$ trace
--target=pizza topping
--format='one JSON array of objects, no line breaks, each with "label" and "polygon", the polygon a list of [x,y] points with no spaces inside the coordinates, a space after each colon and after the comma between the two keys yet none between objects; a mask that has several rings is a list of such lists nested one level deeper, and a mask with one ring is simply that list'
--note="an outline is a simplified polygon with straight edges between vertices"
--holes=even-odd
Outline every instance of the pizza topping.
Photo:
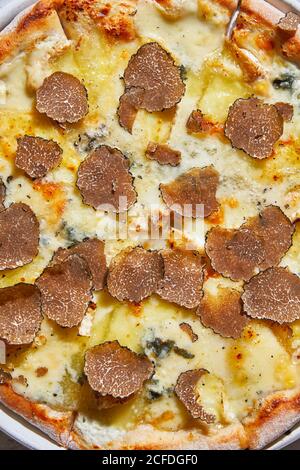
[{"label": "pizza topping", "polygon": [[109,293],[120,301],[126,300],[137,303],[148,296],[152,294],[157,290],[159,282],[163,276],[163,263],[161,255],[155,251],[148,251],[139,247],[127,249],[122,251],[113,259],[109,269],[107,284]]},{"label": "pizza topping", "polygon": [[47,140],[40,137],[26,136],[18,139],[18,143],[15,162],[16,166],[25,172],[29,176],[32,178],[40,178],[44,176],[61,162],[62,156],[62,150],[58,144],[51,140]]},{"label": "pizza topping", "polygon": [[39,237],[39,223],[34,213],[29,206],[23,203],[15,203],[8,208],[0,212],[0,225],[1,229],[0,234],[0,270],[11,269],[22,266],[31,262],[38,253]]},{"label": "pizza topping", "polygon": [[4,183],[3,182],[2,178],[0,176],[0,211],[5,209],[4,203],[6,194],[6,187]]},{"label": "pizza topping", "polygon": [[193,133],[209,133],[215,126],[215,124],[210,121],[206,119],[202,112],[198,109],[197,110],[193,110],[188,119],[186,125],[188,132]]},{"label": "pizza topping", "polygon": [[294,76],[290,74],[284,73],[279,77],[274,79],[272,83],[274,88],[276,89],[291,90],[292,90],[295,79],[295,77]]},{"label": "pizza topping", "polygon": [[262,270],[276,265],[291,245],[294,226],[278,207],[274,206],[268,206],[257,216],[250,219],[238,229],[226,229],[219,227],[215,227],[210,230],[207,235],[205,248],[207,254],[211,261],[212,267],[221,274],[234,280],[249,280],[255,273],[257,269]]},{"label": "pizza topping", "polygon": [[194,332],[192,328],[188,323],[184,322],[181,322],[179,326],[181,329],[183,331],[188,335],[193,343],[197,341],[198,339],[198,335],[195,333]]},{"label": "pizza topping", "polygon": [[160,111],[171,108],[177,104],[181,99],[185,91],[185,87],[180,74],[180,70],[174,63],[173,57],[157,43],[154,42],[145,44],[132,56],[124,73],[125,92],[121,99],[118,113],[120,120],[120,124],[131,131],[134,118],[134,109],[144,109],[149,112]]},{"label": "pizza topping", "polygon": [[163,259],[164,267],[164,278],[160,281],[157,292],[162,298],[169,301],[188,308],[194,308],[199,304],[203,294],[202,289],[204,277],[203,276],[203,270],[202,259],[198,252],[176,249],[169,249],[160,252]]},{"label": "pizza topping", "polygon": [[12,378],[11,374],[7,372],[0,368],[0,385],[6,384],[10,382],[12,379]]},{"label": "pizza topping", "polygon": [[42,321],[41,306],[41,299],[39,290],[35,285],[21,283],[16,285],[0,289],[0,338],[11,345],[24,345],[32,343],[39,330]]},{"label": "pizza topping", "polygon": [[285,16],[281,18],[277,26],[277,28],[279,32],[284,38],[288,38],[293,36],[296,34],[298,27],[300,23],[300,16],[292,12],[288,12]]},{"label": "pizza topping", "polygon": [[98,290],[102,290],[105,286],[107,270],[106,263],[106,258],[104,252],[104,242],[98,239],[94,238],[95,239],[88,239],[81,242],[73,245],[66,249],[60,248],[56,252],[52,260],[53,264],[59,263],[65,260],[69,255],[73,254],[77,254],[84,258],[87,263],[92,276],[93,285],[93,289]]},{"label": "pizza topping", "polygon": [[200,217],[207,217],[218,208],[219,204],[216,198],[216,193],[219,181],[219,175],[212,165],[204,168],[193,168],[180,175],[174,180],[169,183],[160,185],[161,194],[164,201],[167,206],[176,212],[182,215],[191,216],[195,218]]},{"label": "pizza topping", "polygon": [[293,117],[294,111],[293,105],[286,103],[282,102],[278,102],[274,104],[285,122],[289,122],[291,121]]},{"label": "pizza topping", "polygon": [[262,255],[263,246],[261,240],[254,234],[250,231],[241,229],[240,231],[234,230],[224,229],[220,227],[214,227],[208,232],[206,242],[206,252],[211,261],[213,269],[224,276],[229,277],[233,280],[247,280],[253,275],[255,266],[259,265],[263,260],[263,253]]},{"label": "pizza topping", "polygon": [[208,374],[208,371],[204,369],[197,369],[195,370],[191,370],[181,373],[178,378],[175,388],[175,393],[181,402],[182,402],[193,418],[198,419],[204,421],[208,424],[215,422],[216,417],[211,414],[206,412],[201,404],[199,394],[197,391],[197,384],[203,375]]},{"label": "pizza topping", "polygon": [[37,90],[36,101],[37,110],[41,113],[45,113],[47,116],[60,123],[73,123],[77,122],[85,116],[88,112],[88,107],[87,92],[83,84],[73,75],[63,72],[56,72],[45,79],[41,87]]},{"label": "pizza topping", "polygon": [[180,163],[181,157],[181,152],[175,150],[171,148],[167,145],[154,143],[155,142],[149,142],[146,152],[146,156],[150,159],[155,160],[162,165],[166,165],[168,164],[172,166],[176,166]]},{"label": "pizza topping", "polygon": [[109,396],[122,399],[130,396],[140,390],[144,382],[152,376],[154,371],[153,363],[145,356],[139,355],[127,348],[120,345],[117,340],[112,342],[106,342],[87,351],[85,358],[85,365],[84,370],[91,388],[103,396]]},{"label": "pizza topping", "polygon": [[87,263],[84,258],[76,254],[71,254],[62,262],[46,268],[36,282],[41,292],[42,300],[42,311],[49,319],[53,320],[60,326],[70,328],[79,325],[83,318],[91,300],[91,290],[92,286],[90,272]]},{"label": "pizza topping", "polygon": [[242,297],[245,312],[253,318],[272,320],[279,323],[285,323],[292,322],[300,318],[300,280],[298,276],[290,272],[287,268],[279,267],[275,267],[267,270],[255,276],[245,285]]},{"label": "pizza topping", "polygon": [[35,371],[35,373],[38,378],[43,377],[48,373],[48,368],[46,367],[38,367]]},{"label": "pizza topping", "polygon": [[266,104],[261,100],[252,97],[247,99],[237,99],[230,108],[225,127],[225,135],[230,140],[233,147],[243,150],[249,155],[258,159],[263,159],[269,157],[273,151],[274,145],[279,139],[283,132],[283,119],[275,105]]},{"label": "pizza topping", "polygon": [[117,112],[118,114],[119,124],[131,134],[132,132],[134,122],[136,118],[137,112],[141,101],[139,97],[142,93],[142,90],[134,88],[127,91],[120,97],[118,110]]},{"label": "pizza topping", "polygon": [[139,107],[145,109],[150,112],[157,111],[161,111],[165,109],[170,109],[180,101],[185,91],[185,87],[180,75],[180,70],[174,63],[173,57],[157,43],[153,42],[145,44],[132,56],[124,73],[124,80],[126,89],[136,88],[142,90],[141,103]]},{"label": "pizza topping", "polygon": [[216,296],[206,292],[200,303],[196,313],[200,318],[203,325],[212,329],[214,332],[219,334],[224,337],[230,337],[236,339],[240,337],[243,330],[249,321],[246,315],[243,314],[242,309],[241,295],[238,291],[228,288],[219,288]]},{"label": "pizza topping", "polygon": [[256,234],[256,236],[260,237],[264,246],[264,260],[260,264],[260,269],[265,269],[277,265],[283,256],[288,250],[292,243],[292,238],[294,231],[294,226],[278,206],[268,206],[260,213],[258,217],[251,218],[246,226]]},{"label": "pizza topping", "polygon": [[110,395],[102,396],[96,392],[96,395],[97,407],[99,410],[106,409],[110,409],[118,405],[119,405],[123,404],[127,402],[132,398],[133,398],[134,394],[128,397],[122,398],[116,398]]},{"label": "pizza topping", "polygon": [[123,212],[128,210],[136,201],[136,194],[133,183],[133,178],[129,171],[129,160],[117,149],[112,148],[106,145],[101,145],[89,155],[79,168],[78,173],[77,185],[83,198],[84,203],[90,205],[96,209],[111,212]]}]

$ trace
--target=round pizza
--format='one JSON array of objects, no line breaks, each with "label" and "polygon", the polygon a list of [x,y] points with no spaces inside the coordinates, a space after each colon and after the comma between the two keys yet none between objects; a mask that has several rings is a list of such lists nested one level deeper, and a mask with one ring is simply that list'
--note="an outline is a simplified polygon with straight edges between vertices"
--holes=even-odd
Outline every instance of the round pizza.
[{"label": "round pizza", "polygon": [[243,0],[238,14],[233,15],[238,2],[230,0],[42,0],[21,14],[0,36],[0,343],[5,352],[0,369],[0,402],[42,430],[62,446],[73,449],[260,449],[290,430],[300,419],[300,89],[300,18],[295,11],[280,11],[263,0]]}]

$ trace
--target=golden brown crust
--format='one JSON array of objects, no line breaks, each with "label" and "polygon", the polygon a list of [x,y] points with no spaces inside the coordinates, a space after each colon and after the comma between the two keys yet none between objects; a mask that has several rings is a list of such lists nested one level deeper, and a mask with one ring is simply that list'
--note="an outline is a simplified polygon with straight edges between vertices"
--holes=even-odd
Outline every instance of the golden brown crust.
[{"label": "golden brown crust", "polygon": [[21,16],[15,27],[11,30],[9,29],[1,34],[0,39],[0,63],[2,63],[11,56],[15,55],[19,52],[27,49],[38,39],[44,37],[52,30],[53,26],[54,16],[53,14],[57,8],[62,5],[63,0],[42,0],[32,7],[29,11],[27,9],[23,16]]},{"label": "golden brown crust", "polygon": [[74,418],[73,412],[54,412],[49,406],[34,403],[15,392],[10,384],[0,385],[0,402],[8,408],[42,431],[61,446],[68,447],[70,432],[73,424]]},{"label": "golden brown crust", "polygon": [[265,398],[259,410],[248,418],[244,420],[245,431],[247,435],[248,445],[249,449],[260,449],[266,446],[276,439],[280,437],[283,433],[287,431],[300,421],[300,392],[298,389],[295,393],[284,392],[280,392],[272,394]]},{"label": "golden brown crust", "polygon": [[[139,426],[135,429],[126,433],[123,439],[109,443],[109,448],[122,449],[182,449],[219,450],[260,449],[266,446],[290,429],[300,420],[300,389],[295,392],[280,392],[269,395],[262,402],[260,408],[244,420],[243,424],[238,423],[213,431],[209,435],[205,435],[199,431],[186,431],[170,432],[157,430],[150,426]],[[84,450],[102,448],[87,440],[87,436],[81,434],[76,422],[75,415],[70,412],[54,412],[47,406],[34,403],[14,392],[10,384],[0,385],[0,402],[51,437],[56,442],[65,447]]]}]

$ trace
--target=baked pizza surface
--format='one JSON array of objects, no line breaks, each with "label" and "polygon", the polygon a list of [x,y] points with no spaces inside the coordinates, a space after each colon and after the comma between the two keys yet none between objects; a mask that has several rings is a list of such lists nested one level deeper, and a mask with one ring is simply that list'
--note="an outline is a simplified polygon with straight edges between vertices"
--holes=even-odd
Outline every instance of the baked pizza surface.
[{"label": "baked pizza surface", "polygon": [[300,417],[300,224],[300,114],[299,99],[300,19],[294,12],[285,15],[261,0],[245,0],[231,37],[225,33],[235,2],[227,0],[131,0],[119,1],[84,0],[44,1],[37,4],[0,37],[0,338],[7,346],[7,359],[0,369],[0,401],[39,427],[64,446],[76,449],[183,449],[238,449],[263,447],[296,424]]}]

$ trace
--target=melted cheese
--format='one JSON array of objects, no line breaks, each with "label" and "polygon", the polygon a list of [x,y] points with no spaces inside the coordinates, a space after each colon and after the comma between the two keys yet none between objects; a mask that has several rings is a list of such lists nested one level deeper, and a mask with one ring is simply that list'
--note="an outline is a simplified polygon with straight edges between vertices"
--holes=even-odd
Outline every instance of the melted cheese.
[{"label": "melted cheese", "polygon": [[[71,41],[63,53],[48,60],[53,43],[41,42],[29,58],[21,54],[0,69],[1,101],[5,96],[5,104],[0,105],[0,173],[7,185],[6,204],[22,201],[30,205],[40,221],[40,253],[30,265],[5,273],[0,279],[1,288],[21,281],[32,282],[39,276],[57,248],[94,235],[106,240],[106,253],[108,261],[123,248],[141,243],[152,248],[164,246],[167,242],[147,240],[146,223],[151,203],[159,210],[165,210],[158,188],[160,182],[168,182],[189,168],[214,164],[222,179],[217,194],[222,209],[195,229],[189,223],[185,235],[199,251],[203,250],[206,231],[214,224],[236,228],[267,204],[277,204],[294,221],[299,215],[299,135],[300,123],[297,92],[274,90],[269,81],[287,71],[300,80],[300,73],[295,67],[279,60],[270,71],[270,78],[253,86],[244,82],[241,70],[222,49],[224,34],[224,11],[218,11],[211,24],[205,20],[209,15],[209,1],[188,2],[189,8],[175,20],[167,17],[149,0],[139,2],[134,20],[137,32],[136,40],[128,42],[112,42],[93,28],[78,41],[78,31],[69,23],[67,28]],[[138,308],[115,301],[106,292],[95,294],[96,311],[89,310],[79,330],[64,330],[45,320],[34,344],[20,353],[11,353],[9,361],[14,379],[15,390],[32,400],[49,404],[55,408],[79,409],[78,426],[94,442],[102,443],[122,436],[124,432],[139,423],[147,423],[164,430],[202,429],[203,424],[191,419],[172,392],[179,373],[194,368],[206,368],[210,373],[200,391],[202,401],[209,410],[217,416],[217,426],[243,419],[264,396],[273,391],[289,389],[299,385],[299,361],[294,359],[300,343],[299,321],[292,325],[293,336],[289,338],[282,327],[273,328],[268,323],[252,321],[239,340],[226,339],[203,327],[194,313],[162,301],[154,295]],[[288,100],[294,104],[295,116],[292,123],[285,125],[284,145],[277,144],[275,157],[262,161],[257,161],[232,148],[228,142],[216,136],[196,137],[186,133],[185,124],[190,112],[197,107],[218,123],[223,124],[230,106],[236,98],[249,96],[255,92],[271,102]],[[116,115],[119,97],[123,91],[122,75],[130,57],[141,44],[149,40],[156,41],[173,54],[177,64],[185,66],[187,78],[185,95],[175,111],[150,114],[139,110],[132,136],[119,126]],[[147,351],[156,363],[155,375],[144,391],[133,400],[110,411],[99,411],[81,385],[84,352],[87,348],[105,341],[114,339],[138,352]],[[128,213],[131,224],[128,236],[120,241],[115,235],[118,224],[115,217],[84,205],[75,184],[78,166],[87,154],[91,137],[97,145],[104,143],[119,148],[129,157],[138,195],[137,203]],[[47,73],[60,69],[83,79],[89,95],[90,111],[83,124],[71,127],[64,131],[34,111],[34,95],[28,86],[29,75],[33,74],[34,84],[40,82],[43,63],[47,63]],[[63,163],[41,180],[33,183],[14,167],[16,137],[25,133],[55,139],[63,149]],[[167,143],[182,152],[182,162],[179,167],[160,166],[157,162],[147,160],[144,154],[149,140]],[[171,350],[165,357],[155,357],[149,348],[154,338],[173,342],[191,355],[188,359]],[[299,245],[300,241],[300,228],[298,223],[293,246],[280,263],[296,273],[300,271]],[[241,289],[242,285],[220,277],[207,280],[205,289],[216,290],[220,284]],[[199,338],[194,344],[179,327],[181,321],[188,321]],[[39,378],[36,370],[47,367],[47,373]],[[159,398],[150,401],[150,393],[156,393]]]}]

